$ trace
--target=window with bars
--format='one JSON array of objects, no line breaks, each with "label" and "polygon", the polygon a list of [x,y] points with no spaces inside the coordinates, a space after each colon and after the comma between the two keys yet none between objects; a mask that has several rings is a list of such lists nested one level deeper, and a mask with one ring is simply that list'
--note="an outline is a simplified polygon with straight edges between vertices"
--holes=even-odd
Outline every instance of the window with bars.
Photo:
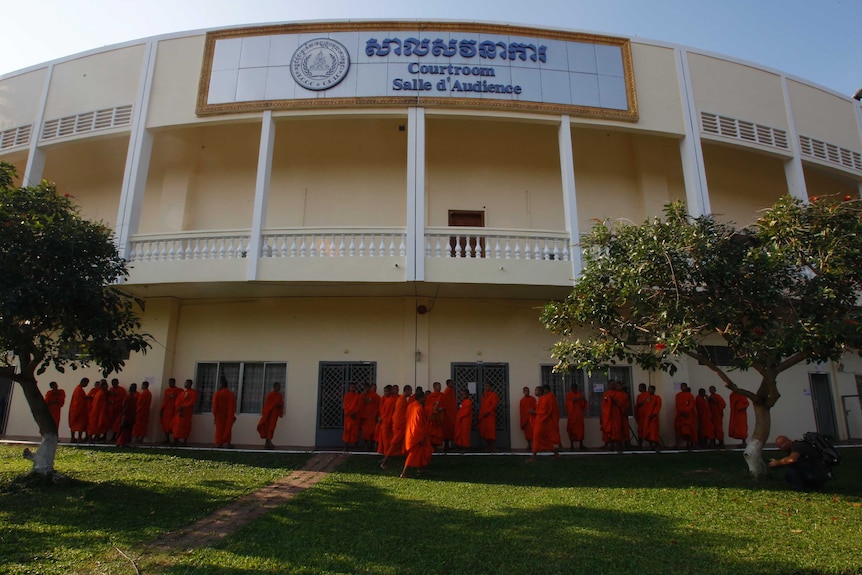
[{"label": "window with bars", "polygon": [[236,394],[239,413],[260,414],[262,409],[264,397],[272,388],[273,383],[278,382],[282,384],[282,393],[286,392],[287,363],[282,362],[200,362],[196,368],[195,388],[199,393],[195,413],[210,413],[212,409],[212,397],[222,381],[227,381],[228,388]]},{"label": "window with bars", "polygon": [[570,389],[572,383],[578,383],[578,389],[582,391],[588,400],[588,410],[586,415],[593,417],[600,417],[602,397],[607,388],[608,380],[613,379],[622,382],[624,390],[628,393],[630,399],[629,416],[632,412],[632,367],[609,366],[602,370],[596,370],[589,374],[581,370],[562,373],[553,372],[553,365],[542,365],[541,370],[541,379],[542,385],[549,385],[556,396],[559,404],[561,417],[566,417],[565,402],[565,395]]}]

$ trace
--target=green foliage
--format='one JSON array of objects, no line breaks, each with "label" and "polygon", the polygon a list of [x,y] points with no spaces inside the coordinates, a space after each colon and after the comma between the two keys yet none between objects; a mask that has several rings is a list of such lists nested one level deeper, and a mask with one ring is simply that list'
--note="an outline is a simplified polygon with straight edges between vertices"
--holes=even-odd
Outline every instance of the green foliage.
[{"label": "green foliage", "polygon": [[756,369],[765,383],[752,399],[769,408],[779,398],[774,382],[778,374],[797,363],[836,360],[849,348],[858,349],[862,343],[862,312],[856,301],[862,285],[862,222],[860,201],[816,201],[808,205],[787,196],[763,213],[754,226],[740,229],[710,217],[690,218],[681,202],[666,206],[665,217],[640,224],[599,221],[583,240],[584,272],[566,301],[548,303],[540,317],[548,329],[562,337],[552,350],[561,368],[574,367],[592,369],[615,362],[635,363],[645,369],[674,372],[679,355],[694,357],[718,373],[728,387],[735,388],[733,381],[700,347],[718,338],[731,349],[731,370]]},{"label": "green foliage", "polygon": [[[148,336],[139,333],[140,321],[136,311],[143,304],[119,290],[114,284],[128,276],[126,264],[113,241],[111,230],[102,223],[87,221],[81,217],[70,197],[59,193],[54,185],[44,181],[36,186],[19,188],[12,185],[14,170],[11,165],[0,162],[0,308],[0,350],[10,350],[18,360],[20,378],[32,380],[34,372],[41,373],[52,364],[61,373],[67,363],[74,369],[92,362],[101,367],[105,375],[121,369],[129,352],[143,352],[149,347]],[[9,365],[14,359],[2,354],[0,364]]]}]

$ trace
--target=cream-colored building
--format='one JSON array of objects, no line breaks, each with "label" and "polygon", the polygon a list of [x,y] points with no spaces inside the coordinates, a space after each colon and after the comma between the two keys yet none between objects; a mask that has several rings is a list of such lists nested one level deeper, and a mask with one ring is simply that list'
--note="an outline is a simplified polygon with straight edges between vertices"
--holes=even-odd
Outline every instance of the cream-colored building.
[{"label": "cream-colored building", "polygon": [[[779,71],[693,49],[658,42],[545,29],[472,23],[379,21],[296,24],[195,32],[143,39],[80,54],[0,77],[0,159],[15,164],[24,184],[49,179],[78,201],[85,216],[109,222],[132,270],[124,288],[147,301],[143,329],[155,338],[147,355],[131,357],[119,379],[125,384],[149,379],[155,397],[149,440],[162,440],[157,421],[158,401],[169,377],[194,379],[201,395],[190,441],[212,443],[211,393],[223,376],[239,396],[234,443],[261,443],[255,429],[263,396],[275,380],[284,383],[287,410],[273,441],[280,446],[340,446],[341,397],[348,382],[423,386],[450,378],[460,387],[491,383],[501,397],[498,446],[526,447],[517,417],[522,387],[552,381],[563,395],[565,382],[550,373],[552,336],[538,322],[539,309],[548,299],[565,297],[580,271],[578,237],[598,218],[648,219],[671,200],[684,199],[693,215],[711,213],[742,225],[787,192],[801,198],[830,194],[859,196],[862,179],[862,115],[857,101]],[[859,398],[862,364],[855,356],[838,365],[801,366],[781,376],[782,397],[773,414],[773,432],[795,436],[815,428],[843,439],[862,436]],[[721,383],[704,368],[684,359],[675,377],[627,368],[577,376],[591,400],[586,444],[599,446],[598,400],[608,377],[655,384],[664,400],[662,435],[673,444],[672,399],[682,380],[695,389]],[[9,411],[0,432],[17,438],[39,435],[22,394],[4,382]],[[70,393],[82,373],[45,373]],[[739,374],[737,379],[753,390],[757,374]],[[60,437],[69,437],[65,406]]]}]

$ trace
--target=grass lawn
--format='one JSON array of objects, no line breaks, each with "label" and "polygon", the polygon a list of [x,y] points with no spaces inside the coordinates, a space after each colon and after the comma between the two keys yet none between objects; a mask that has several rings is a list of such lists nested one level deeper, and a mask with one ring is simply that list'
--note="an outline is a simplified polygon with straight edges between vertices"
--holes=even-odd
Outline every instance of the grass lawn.
[{"label": "grass lawn", "polygon": [[740,452],[644,455],[598,455],[543,459],[528,466],[522,457],[435,457],[422,479],[398,480],[396,468],[380,471],[375,457],[353,456],[324,481],[216,545],[162,556],[140,555],[142,541],[194,519],[259,483],[302,461],[275,454],[114,452],[62,449],[57,467],[77,477],[79,485],[58,490],[1,491],[11,478],[11,449],[0,449],[0,573],[134,573],[130,564],[117,556],[113,544],[139,560],[143,574],[219,573],[522,574],[566,573],[711,574],[862,574],[862,449],[843,449],[844,461],[836,470],[838,478],[822,493],[800,494],[787,490],[779,474],[757,483],[749,479]]},{"label": "grass lawn", "polygon": [[171,450],[135,449],[127,450],[61,447],[57,453],[55,468],[69,477],[68,482],[58,486],[22,488],[14,484],[14,478],[31,469],[31,463],[21,457],[22,448],[0,445],[0,574],[134,573],[131,564],[117,552],[116,547],[131,555],[143,542],[195,520],[303,465],[308,456]]}]

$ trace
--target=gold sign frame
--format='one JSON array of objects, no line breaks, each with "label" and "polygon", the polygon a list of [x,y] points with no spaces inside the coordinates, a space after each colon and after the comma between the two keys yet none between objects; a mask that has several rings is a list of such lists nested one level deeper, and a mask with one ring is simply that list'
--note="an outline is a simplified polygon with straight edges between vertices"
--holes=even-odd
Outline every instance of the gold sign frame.
[{"label": "gold sign frame", "polygon": [[[519,26],[469,23],[399,21],[364,21],[360,22],[304,23],[230,29],[207,32],[197,99],[196,115],[204,116],[273,110],[298,110],[364,107],[441,107],[558,114],[597,119],[637,122],[639,118],[630,39]],[[281,100],[262,100],[220,104],[207,104],[216,41],[222,39],[285,34],[346,32],[381,31],[393,32],[438,31],[526,36],[569,42],[579,42],[617,46],[621,48],[628,109],[624,110],[583,106],[525,101],[424,96],[345,97],[333,98],[312,98]]]}]

